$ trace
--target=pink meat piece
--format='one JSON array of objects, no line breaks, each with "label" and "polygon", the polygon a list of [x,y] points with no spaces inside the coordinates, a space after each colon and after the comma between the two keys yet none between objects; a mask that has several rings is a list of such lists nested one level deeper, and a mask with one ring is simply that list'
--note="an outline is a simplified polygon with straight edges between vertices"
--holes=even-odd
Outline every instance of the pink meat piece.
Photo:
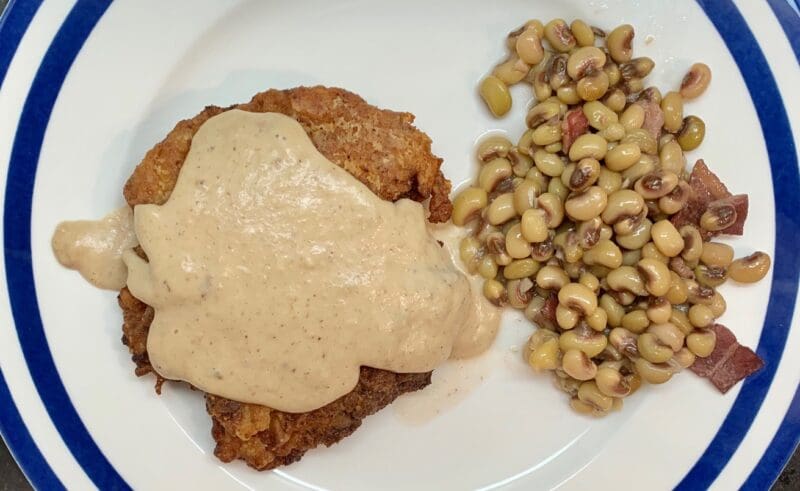
[{"label": "pink meat piece", "polygon": [[715,324],[712,328],[717,336],[716,347],[709,357],[696,359],[695,363],[690,367],[693,372],[699,376],[709,379],[712,383],[721,393],[725,393],[740,381],[763,367],[764,363],[762,359],[749,348],[740,345],[731,331],[721,324]]},{"label": "pink meat piece", "polygon": [[658,141],[664,121],[664,117],[663,112],[658,104],[653,101],[645,100],[635,102],[644,109],[644,121],[642,127],[644,129],[650,133],[656,141]]},{"label": "pink meat piece", "polygon": [[582,135],[588,131],[588,120],[580,107],[567,112],[562,123],[562,149],[564,153],[568,153],[570,147],[578,137]]}]

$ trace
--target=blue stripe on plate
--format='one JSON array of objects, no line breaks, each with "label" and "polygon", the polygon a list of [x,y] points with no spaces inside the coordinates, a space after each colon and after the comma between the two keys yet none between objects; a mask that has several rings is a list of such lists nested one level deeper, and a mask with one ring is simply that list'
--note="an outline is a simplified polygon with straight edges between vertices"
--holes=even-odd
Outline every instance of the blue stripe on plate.
[{"label": "blue stripe on plate", "polygon": [[[776,228],[776,241],[772,283],[769,304],[757,351],[766,361],[765,368],[745,381],[732,407],[715,436],[701,457],[675,489],[705,489],[717,478],[746,435],[765,398],[774,377],[782,355],[791,324],[797,292],[800,269],[800,255],[796,254],[797,239],[800,235],[800,224],[796,212],[800,207],[800,177],[791,127],[776,84],[764,55],[739,11],[730,0],[697,0],[725,42],[743,77],[757,112],[768,152],[775,198]],[[767,487],[773,482],[760,480],[754,484],[761,488]]]},{"label": "blue stripe on plate", "polygon": [[88,36],[111,2],[107,0],[80,0],[71,10],[49,47],[33,81],[23,109],[12,150],[8,173],[4,214],[5,259],[9,296],[20,344],[34,382],[52,421],[65,443],[88,476],[100,489],[130,489],[106,458],[91,436],[71,402],[54,363],[41,321],[35,289],[32,267],[30,225],[33,189],[39,156],[43,139],[54,104],[67,73]]},{"label": "blue stripe on plate", "polygon": [[28,480],[38,489],[55,490],[62,490],[66,489],[50,467],[28,431],[14,402],[1,370],[0,371],[0,430],[7,445],[15,459],[19,464]]},{"label": "blue stripe on plate", "polygon": [[796,11],[787,3],[787,0],[767,0],[773,12],[780,24],[794,52],[796,58],[800,61],[800,17]]},{"label": "blue stripe on plate", "polygon": [[0,85],[1,87],[12,59],[22,38],[32,19],[42,2],[42,0],[30,0],[19,2],[15,0],[11,0],[0,18]]}]

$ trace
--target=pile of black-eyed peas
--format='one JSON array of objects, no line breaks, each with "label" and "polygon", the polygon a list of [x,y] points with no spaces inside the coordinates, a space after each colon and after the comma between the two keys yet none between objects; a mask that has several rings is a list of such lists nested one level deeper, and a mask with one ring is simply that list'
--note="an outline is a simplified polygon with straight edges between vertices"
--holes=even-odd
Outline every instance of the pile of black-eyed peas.
[{"label": "pile of black-eyed peas", "polygon": [[709,206],[696,223],[676,227],[670,219],[685,208],[692,192],[684,152],[696,149],[705,137],[705,124],[698,116],[684,115],[684,102],[700,96],[711,82],[711,70],[703,63],[692,65],[678,89],[665,94],[644,82],[656,64],[650,58],[633,56],[634,27],[624,24],[607,33],[578,19],[570,24],[556,18],[545,25],[534,19],[508,35],[509,56],[480,83],[479,92],[492,114],[499,118],[511,109],[510,84],[529,84],[536,100],[526,115],[527,129],[515,143],[502,136],[491,136],[478,144],[479,172],[475,184],[461,191],[454,200],[453,223],[470,227],[472,233],[461,242],[460,255],[470,272],[484,277],[484,295],[495,304],[521,309],[539,327],[529,339],[523,356],[534,370],[554,372],[556,384],[570,395],[571,406],[578,412],[600,416],[622,406],[622,400],[637,390],[642,382],[660,384],[714,351],[716,338],[711,326],[726,310],[725,300],[715,289],[729,278],[747,284],[764,278],[770,267],[770,257],[762,251],[736,260],[731,246],[709,240],[738,220],[733,205]]}]

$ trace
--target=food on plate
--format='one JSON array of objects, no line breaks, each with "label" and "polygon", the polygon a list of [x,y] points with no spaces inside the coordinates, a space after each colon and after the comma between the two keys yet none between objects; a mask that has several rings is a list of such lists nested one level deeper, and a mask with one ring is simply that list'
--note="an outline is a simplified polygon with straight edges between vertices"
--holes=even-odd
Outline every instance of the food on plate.
[{"label": "food on plate", "polygon": [[702,95],[713,79],[708,65],[695,62],[676,89],[665,93],[644,81],[656,64],[648,57],[633,57],[634,28],[626,24],[607,32],[577,20],[568,25],[562,18],[545,23],[533,19],[508,35],[509,56],[481,82],[479,93],[494,117],[505,115],[512,106],[508,85],[528,83],[536,97],[524,120],[528,128],[515,144],[504,136],[490,135],[476,146],[479,169],[476,181],[454,198],[453,222],[469,225],[473,232],[461,243],[461,258],[469,271],[484,277],[484,295],[495,304],[519,309],[540,328],[530,336],[523,356],[534,370],[553,372],[558,387],[570,394],[570,404],[577,412],[601,416],[616,408],[644,382],[660,385],[685,368],[709,380],[723,393],[764,364],[752,350],[740,345],[731,331],[717,322],[727,308],[717,288],[728,279],[749,284],[765,278],[771,266],[769,255],[760,251],[735,260],[732,247],[712,239],[720,235],[742,235],[748,211],[748,195],[731,193],[701,159],[688,170],[685,153],[700,147],[705,135],[705,123],[697,116],[685,114],[685,103]]},{"label": "food on plate", "polygon": [[260,93],[248,103],[226,108],[209,107],[195,117],[182,122],[146,155],[125,186],[125,198],[133,209],[135,234],[140,245],[121,254],[129,275],[118,299],[124,315],[123,342],[130,348],[138,375],[155,373],[158,392],[165,380],[182,380],[205,392],[218,457],[225,462],[240,458],[256,469],[270,469],[299,460],[309,448],[332,444],[353,432],[364,417],[384,407],[402,393],[422,388],[430,382],[430,371],[449,357],[471,356],[485,350],[495,338],[500,315],[458,266],[459,229],[428,224],[422,202],[427,200],[430,222],[444,222],[450,218],[449,184],[439,170],[441,160],[430,153],[430,138],[412,126],[413,115],[377,109],[346,90],[314,87]]}]

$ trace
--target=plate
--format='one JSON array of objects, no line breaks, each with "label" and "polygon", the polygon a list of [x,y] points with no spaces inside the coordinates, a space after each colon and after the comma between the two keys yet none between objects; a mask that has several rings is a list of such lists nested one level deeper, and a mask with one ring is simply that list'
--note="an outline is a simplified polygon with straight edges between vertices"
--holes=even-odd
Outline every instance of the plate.
[{"label": "plate", "polygon": [[[800,189],[798,162],[800,21],[788,3],[716,0],[669,2],[608,0],[584,2],[510,1],[497,5],[480,1],[326,2],[99,0],[13,0],[0,24],[0,192],[4,202],[0,294],[0,424],[6,442],[36,488],[169,489],[574,489],[624,487],[650,489],[767,488],[794,449],[800,435],[800,360],[784,348],[800,345],[797,304]],[[55,262],[48,241],[60,220],[97,217],[122,204],[121,186],[145,152],[176,123],[206,106],[238,103],[265,89],[319,84],[346,87],[378,106],[415,113],[417,126],[433,138],[433,151],[445,159],[444,173],[457,185],[474,175],[473,144],[490,128],[519,137],[529,91],[515,86],[513,115],[497,122],[488,116],[475,92],[476,83],[502,54],[504,34],[529,18],[583,18],[606,28],[629,22],[637,28],[636,53],[657,61],[651,84],[674,88],[691,62],[706,61],[715,73],[710,91],[687,108],[707,122],[707,140],[690,158],[703,157],[731,189],[751,195],[751,214],[744,237],[728,240],[739,256],[760,249],[772,253],[774,268],[767,279],[752,287],[723,286],[729,308],[722,320],[767,361],[763,370],[722,397],[706,381],[685,373],[667,385],[647,387],[625,403],[625,410],[597,420],[574,415],[546,376],[535,375],[522,363],[519,351],[533,327],[522,318],[508,314],[496,345],[484,356],[438,369],[431,388],[405,397],[365,421],[360,431],[331,448],[312,451],[300,462],[274,472],[257,473],[240,463],[222,465],[215,457],[201,395],[169,386],[160,398],[153,394],[153,380],[134,378],[127,350],[119,343],[121,318],[113,293],[95,290]]]}]

